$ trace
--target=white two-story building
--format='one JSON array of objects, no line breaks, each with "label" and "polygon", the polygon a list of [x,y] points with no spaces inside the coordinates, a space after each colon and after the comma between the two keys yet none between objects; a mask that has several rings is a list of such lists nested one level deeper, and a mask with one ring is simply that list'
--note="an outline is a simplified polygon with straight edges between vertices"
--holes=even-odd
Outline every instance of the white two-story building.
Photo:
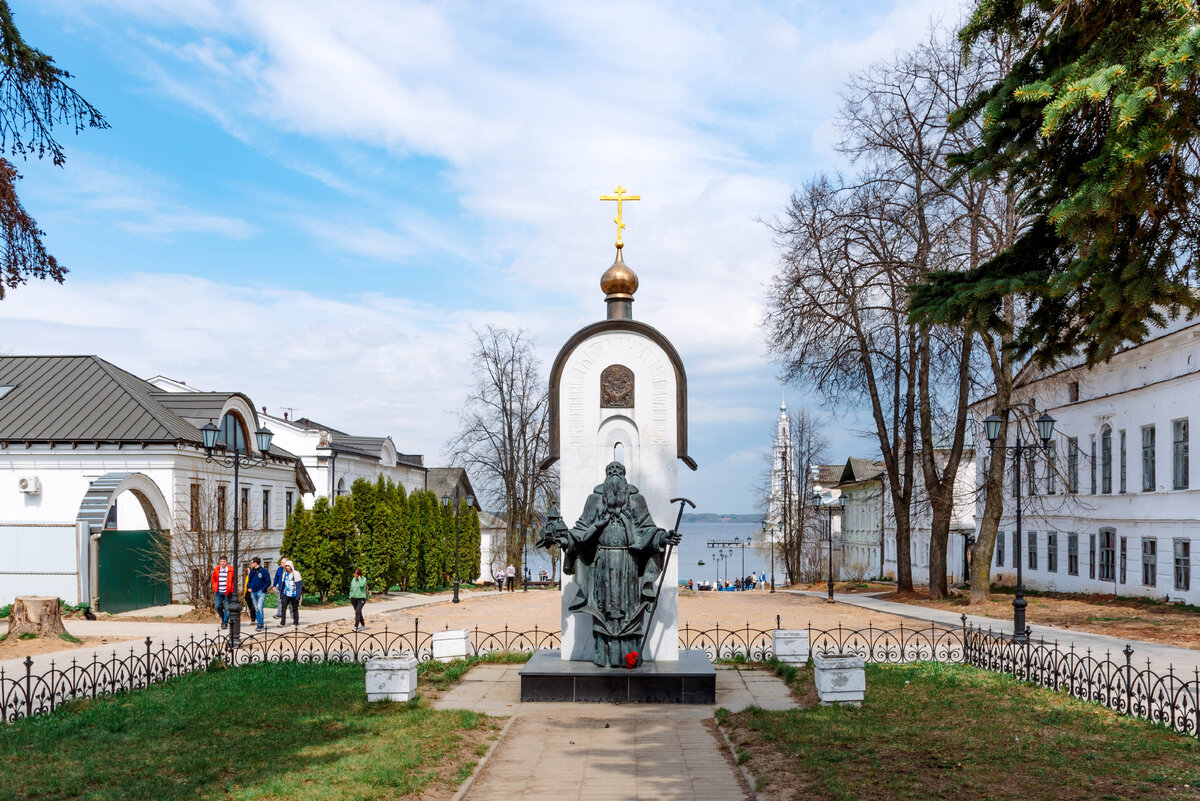
[{"label": "white two-story building", "polygon": [[[1192,579],[1192,556],[1200,546],[1200,475],[1189,461],[1190,418],[1200,415],[1200,323],[1179,321],[1155,331],[1145,343],[1118,351],[1109,362],[1090,368],[1075,365],[1045,372],[1028,366],[1018,377],[1009,429],[1010,446],[1019,432],[1024,444],[1039,443],[1032,422],[1045,411],[1057,421],[1050,447],[1031,449],[1021,468],[1023,527],[1020,554],[1025,585],[1034,589],[1143,596],[1200,604],[1200,589]],[[1015,496],[1011,458],[1005,490],[1005,507],[993,560],[993,580],[1012,583],[1016,568]],[[972,410],[980,421],[995,411],[993,397],[976,402]],[[986,440],[977,447],[980,476],[990,452]],[[983,510],[982,496],[977,507],[977,521]]]}]

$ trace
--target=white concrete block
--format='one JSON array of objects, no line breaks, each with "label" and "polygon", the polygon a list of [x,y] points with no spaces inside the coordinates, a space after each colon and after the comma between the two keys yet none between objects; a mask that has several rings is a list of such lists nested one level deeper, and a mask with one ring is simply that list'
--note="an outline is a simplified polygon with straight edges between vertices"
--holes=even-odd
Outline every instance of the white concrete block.
[{"label": "white concrete block", "polygon": [[864,660],[858,654],[837,654],[823,655],[815,652],[812,656],[814,664],[815,683],[820,701],[824,706],[831,703],[861,705],[865,692],[865,677]]},{"label": "white concrete block", "polygon": [[433,658],[440,662],[448,662],[457,659],[461,659],[473,654],[473,650],[468,630],[447,630],[433,634],[432,645]]},{"label": "white concrete block", "polygon": [[807,663],[810,653],[809,631],[805,630],[789,630],[775,629],[772,635],[772,652],[779,661],[792,665],[803,665]]},{"label": "white concrete block", "polygon": [[366,664],[366,689],[368,702],[389,701],[405,702],[411,700],[416,691],[417,681],[417,660],[411,656],[401,658],[370,658]]}]

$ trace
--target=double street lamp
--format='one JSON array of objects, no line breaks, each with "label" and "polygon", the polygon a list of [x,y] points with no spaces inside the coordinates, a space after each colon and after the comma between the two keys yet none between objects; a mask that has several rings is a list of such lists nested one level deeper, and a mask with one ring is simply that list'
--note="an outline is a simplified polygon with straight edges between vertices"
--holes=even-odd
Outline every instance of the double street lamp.
[{"label": "double street lamp", "polygon": [[722,548],[726,547],[731,549],[727,555],[732,555],[732,548],[740,549],[742,556],[741,563],[743,581],[745,577],[745,549],[752,545],[752,538],[748,536],[744,540],[737,538],[730,540],[715,540],[707,542],[707,547],[712,548]]},{"label": "double street lamp", "polygon": [[[1016,508],[1015,525],[1015,545],[1014,554],[1017,566],[1017,584],[1013,602],[1014,612],[1014,639],[1024,641],[1027,637],[1027,629],[1025,619],[1026,601],[1023,594],[1022,549],[1022,516],[1021,471],[1023,454],[1033,449],[1036,454],[1037,445],[1023,445],[1018,428],[1015,445],[997,444],[1003,422],[1001,417],[994,413],[984,420],[985,432],[992,451],[999,449],[1013,452]],[[1047,449],[1054,433],[1055,419],[1046,413],[1035,420],[1042,449]]]},{"label": "double street lamp", "polygon": [[[833,555],[832,548],[833,541],[832,528],[832,519],[834,500],[830,499],[824,504],[828,510],[826,532],[827,530],[828,554],[828,591],[827,602],[834,603]],[[813,493],[813,509],[818,509],[823,505],[824,499],[821,493]],[[848,502],[845,494],[840,494],[836,501],[837,505],[843,510]]]},{"label": "double street lamp", "polygon": [[[454,512],[454,528],[455,536],[454,545],[455,559],[453,592],[452,603],[460,603],[459,592],[460,583],[459,576],[459,510],[456,504]],[[448,494],[443,494],[442,499],[443,507],[449,509],[451,499]],[[468,494],[465,499],[467,507],[470,510],[474,505],[474,496]]]},{"label": "double street lamp", "polygon": [[241,422],[232,420],[231,434],[233,442],[222,442],[223,447],[232,454],[214,456],[213,451],[217,446],[221,431],[211,420],[200,429],[207,461],[233,467],[233,500],[234,504],[233,527],[233,586],[227,589],[233,594],[233,600],[226,605],[230,619],[229,643],[231,648],[240,646],[240,627],[242,606],[238,582],[239,560],[239,537],[241,502],[239,467],[256,467],[267,463],[273,432],[261,426],[255,433],[257,447],[262,456],[258,459],[251,458],[242,441]]}]

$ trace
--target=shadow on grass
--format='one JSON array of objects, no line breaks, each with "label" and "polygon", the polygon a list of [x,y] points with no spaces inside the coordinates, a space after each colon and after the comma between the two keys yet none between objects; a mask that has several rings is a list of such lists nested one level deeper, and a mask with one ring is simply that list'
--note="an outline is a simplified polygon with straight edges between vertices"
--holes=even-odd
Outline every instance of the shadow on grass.
[{"label": "shadow on grass", "polygon": [[469,741],[486,738],[494,723],[470,711],[437,711],[417,701],[406,704],[365,704],[363,665],[278,663],[255,665],[188,676],[116,697],[68,702],[51,716],[27,719],[0,728],[0,773],[4,799],[97,799],[282,799],[371,799],[419,793],[436,781],[456,783],[476,757]]}]

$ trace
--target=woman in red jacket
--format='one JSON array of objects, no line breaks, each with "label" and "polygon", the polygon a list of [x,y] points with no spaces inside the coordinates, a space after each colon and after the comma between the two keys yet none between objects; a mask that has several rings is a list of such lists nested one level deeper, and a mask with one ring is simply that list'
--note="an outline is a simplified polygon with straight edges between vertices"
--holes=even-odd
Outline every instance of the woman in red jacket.
[{"label": "woman in red jacket", "polygon": [[214,596],[214,608],[221,616],[222,620],[221,629],[228,627],[228,600],[236,593],[237,589],[234,584],[234,570],[225,557],[221,557],[217,566],[213,571],[211,577],[211,583]]}]

